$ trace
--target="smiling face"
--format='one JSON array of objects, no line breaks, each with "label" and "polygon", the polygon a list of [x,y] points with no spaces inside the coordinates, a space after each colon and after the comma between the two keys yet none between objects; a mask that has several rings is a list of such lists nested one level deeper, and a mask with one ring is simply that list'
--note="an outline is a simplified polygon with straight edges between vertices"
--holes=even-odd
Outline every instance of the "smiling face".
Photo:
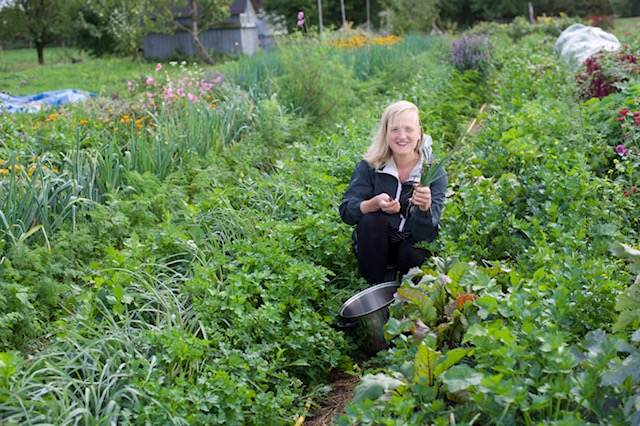
[{"label": "smiling face", "polygon": [[402,112],[391,118],[387,131],[387,142],[392,154],[396,160],[403,158],[413,158],[418,152],[417,148],[421,138],[421,128],[418,113],[410,110]]}]

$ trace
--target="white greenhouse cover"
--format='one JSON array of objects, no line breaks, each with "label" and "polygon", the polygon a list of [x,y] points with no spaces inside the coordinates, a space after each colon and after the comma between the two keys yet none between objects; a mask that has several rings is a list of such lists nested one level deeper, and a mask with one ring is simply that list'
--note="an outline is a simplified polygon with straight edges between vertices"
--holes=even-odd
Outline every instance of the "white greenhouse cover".
[{"label": "white greenhouse cover", "polygon": [[603,50],[614,51],[618,49],[621,45],[616,36],[597,27],[586,26],[581,24],[572,24],[563,31],[559,36],[554,47],[554,52],[568,62],[571,66],[577,66],[581,64],[592,55]]}]

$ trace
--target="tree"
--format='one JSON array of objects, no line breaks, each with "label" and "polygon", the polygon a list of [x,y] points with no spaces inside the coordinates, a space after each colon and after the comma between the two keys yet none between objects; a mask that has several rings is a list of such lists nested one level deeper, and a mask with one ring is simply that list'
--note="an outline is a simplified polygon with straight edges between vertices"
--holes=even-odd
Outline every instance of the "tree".
[{"label": "tree", "polygon": [[86,2],[77,13],[78,18],[75,23],[74,38],[74,44],[78,47],[87,51],[94,56],[100,57],[111,54],[126,55],[132,54],[136,59],[142,46],[142,41],[145,28],[141,16],[147,12],[146,2],[132,2],[128,0],[101,0],[97,1]]},{"label": "tree", "polygon": [[[284,17],[287,26],[290,30],[296,28],[297,18],[298,11],[303,11],[305,15],[305,22],[309,25],[317,25],[319,21],[318,6],[318,0],[264,0],[263,6],[266,11],[274,15]],[[342,24],[342,17],[341,4],[339,0],[322,0],[322,19],[324,27],[340,27]],[[364,25],[367,21],[367,0],[350,0],[344,2],[346,19],[348,22],[352,22],[356,25]],[[372,23],[375,23],[375,18],[381,9],[380,0],[370,0],[370,6]]]},{"label": "tree", "polygon": [[61,35],[64,31],[64,25],[66,20],[63,14],[65,0],[15,0],[15,7],[23,14],[20,21],[27,34],[27,38],[34,43],[37,51],[38,61],[39,65],[44,65],[44,49],[47,44],[61,39]]},{"label": "tree", "polygon": [[0,48],[4,42],[19,39],[22,29],[20,21],[22,15],[20,10],[14,7],[3,7],[0,11]]},{"label": "tree", "polygon": [[144,14],[143,23],[146,33],[155,32],[171,33],[177,31],[185,31],[189,33],[192,43],[203,62],[212,65],[216,63],[200,40],[200,34],[225,21],[230,15],[231,0],[155,0],[147,3],[147,9],[148,13]]},{"label": "tree", "polygon": [[439,19],[439,12],[437,0],[384,0],[383,3],[386,8],[391,11],[391,22],[394,33],[419,32],[427,32],[431,30],[434,24]]},{"label": "tree", "polygon": [[528,0],[500,0],[489,2],[482,0],[471,0],[471,7],[475,15],[477,20],[512,19],[518,16],[527,16],[528,4]]},{"label": "tree", "polygon": [[200,34],[225,21],[230,15],[229,6],[233,0],[148,0],[133,2],[129,0],[102,0],[87,2],[80,15],[76,29],[75,41],[78,46],[88,50],[95,56],[103,56],[109,54],[131,54],[136,58],[141,50],[144,35],[151,33],[173,34],[177,31],[187,31],[190,35],[191,41],[202,60],[210,65],[215,63],[200,39]]}]

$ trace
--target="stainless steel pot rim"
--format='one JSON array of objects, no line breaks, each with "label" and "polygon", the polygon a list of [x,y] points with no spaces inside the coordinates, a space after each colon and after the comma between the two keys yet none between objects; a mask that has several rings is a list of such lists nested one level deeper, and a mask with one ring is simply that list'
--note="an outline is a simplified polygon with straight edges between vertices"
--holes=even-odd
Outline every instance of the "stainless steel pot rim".
[{"label": "stainless steel pot rim", "polygon": [[354,314],[347,314],[346,312],[350,306],[373,293],[382,291],[392,287],[396,289],[400,287],[400,283],[396,281],[389,281],[372,286],[358,293],[347,300],[342,306],[338,314],[344,318],[355,318],[364,316],[390,305],[394,298],[392,297],[382,303],[378,306],[373,306],[365,311]]}]

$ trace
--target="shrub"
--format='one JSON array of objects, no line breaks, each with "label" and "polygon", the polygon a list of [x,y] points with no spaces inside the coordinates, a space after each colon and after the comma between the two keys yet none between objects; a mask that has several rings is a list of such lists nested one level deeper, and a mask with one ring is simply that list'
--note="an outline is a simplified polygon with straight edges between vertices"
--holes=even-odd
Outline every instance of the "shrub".
[{"label": "shrub", "polygon": [[452,62],[456,69],[462,72],[469,70],[473,70],[478,71],[482,76],[488,73],[492,57],[492,46],[491,42],[485,35],[474,35],[470,37],[463,35],[460,39],[456,40],[452,43]]},{"label": "shrub", "polygon": [[324,39],[311,36],[309,31],[305,33],[302,29],[283,40],[280,45],[282,49],[280,55],[282,71],[275,79],[277,90],[282,104],[287,107],[291,106],[294,111],[321,121],[330,122],[345,116],[353,105],[357,102],[354,89],[356,84],[353,70],[332,53],[333,47]]}]

